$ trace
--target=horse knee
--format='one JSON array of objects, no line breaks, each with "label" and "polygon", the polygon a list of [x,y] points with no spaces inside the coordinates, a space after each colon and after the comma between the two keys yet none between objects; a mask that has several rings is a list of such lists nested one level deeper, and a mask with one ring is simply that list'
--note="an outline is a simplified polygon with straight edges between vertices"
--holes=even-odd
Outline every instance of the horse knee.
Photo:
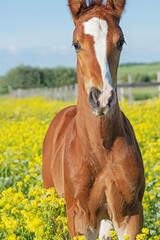
[{"label": "horse knee", "polygon": [[135,240],[137,235],[138,234],[140,233],[143,226],[143,208],[141,203],[139,202],[138,202],[129,210],[127,215],[122,222],[117,224],[118,223],[114,222],[114,226],[116,231],[117,231],[118,239],[121,240],[123,239],[124,235],[128,235],[130,240]]},{"label": "horse knee", "polygon": [[92,227],[90,227],[85,218],[85,213],[82,211],[77,211],[77,209],[73,209],[75,210],[69,210],[67,211],[68,221],[68,226],[71,237],[72,238],[76,237],[83,236],[88,240],[96,240],[98,235],[96,229],[92,229]]},{"label": "horse knee", "polygon": [[131,236],[130,238],[131,240],[136,238],[136,235],[140,233],[143,226],[144,219],[143,214],[143,207],[141,203],[139,201],[133,208],[131,211],[129,218],[129,220],[125,230],[125,235],[129,235]]}]

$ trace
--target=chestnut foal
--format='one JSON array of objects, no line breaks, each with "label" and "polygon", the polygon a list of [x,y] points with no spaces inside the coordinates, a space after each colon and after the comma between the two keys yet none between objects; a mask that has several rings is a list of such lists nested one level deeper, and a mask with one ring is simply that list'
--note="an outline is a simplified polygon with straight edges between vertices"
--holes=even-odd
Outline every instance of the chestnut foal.
[{"label": "chestnut foal", "polygon": [[65,198],[67,210],[69,231],[72,238],[83,235],[89,240],[94,240],[98,237],[101,239],[112,239],[110,235],[110,230],[115,229],[120,240],[126,235],[130,235],[130,240],[135,240],[137,235],[141,230],[143,223],[143,214],[142,201],[145,185],[143,164],[141,154],[131,124],[122,112],[119,107],[117,96],[117,72],[120,54],[124,42],[124,37],[121,29],[119,26],[119,21],[125,5],[125,0],[110,0],[105,4],[101,1],[91,0],[88,5],[85,0],[69,0],[68,2],[75,26],[73,37],[73,43],[77,56],[78,97],[77,106],[71,106],[60,111],[53,120],[49,128],[44,141],[43,152],[43,179],[45,188],[55,187],[58,194]]}]

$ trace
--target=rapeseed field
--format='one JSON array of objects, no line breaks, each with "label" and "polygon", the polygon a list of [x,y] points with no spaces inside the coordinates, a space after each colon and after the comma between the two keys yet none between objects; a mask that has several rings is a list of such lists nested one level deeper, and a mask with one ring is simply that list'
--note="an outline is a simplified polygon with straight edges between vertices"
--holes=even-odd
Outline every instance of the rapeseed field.
[{"label": "rapeseed field", "polygon": [[[9,240],[53,240],[69,239],[64,200],[57,196],[54,189],[46,190],[43,189],[41,170],[42,164],[42,145],[45,134],[52,119],[59,110],[71,104],[57,101],[46,101],[42,98],[29,98],[27,99],[9,99],[0,101],[0,239]],[[135,104],[132,107],[125,103],[121,104],[122,109],[133,125],[141,150],[145,166],[146,184],[146,189],[143,202],[145,222],[142,233],[137,236],[137,240],[160,240],[160,204],[159,200],[160,186],[160,101],[156,99],[153,102],[149,101],[142,105]],[[112,235],[113,239],[117,239],[115,232],[113,230]],[[126,235],[124,239],[130,239]],[[85,238],[80,237],[81,240]]]}]

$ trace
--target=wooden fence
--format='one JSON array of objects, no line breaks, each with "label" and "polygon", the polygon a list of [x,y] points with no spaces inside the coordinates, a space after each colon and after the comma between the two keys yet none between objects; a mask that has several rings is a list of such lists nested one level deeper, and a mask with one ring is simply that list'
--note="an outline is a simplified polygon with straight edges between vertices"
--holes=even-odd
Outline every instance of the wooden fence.
[{"label": "wooden fence", "polygon": [[[77,98],[78,94],[78,89],[77,84],[74,85],[57,88],[29,89],[19,89],[13,90],[10,86],[9,88],[9,92],[11,97],[16,98],[22,98],[34,96],[39,96],[44,97],[47,99],[53,99],[63,101],[72,101]],[[128,97],[129,101],[129,102],[132,106],[134,98],[133,89],[133,88],[152,87],[158,87],[158,96],[160,100],[160,72],[158,72],[157,75],[157,81],[153,82],[133,83],[131,75],[128,75],[128,83],[118,83],[117,88],[118,86],[118,96],[120,101],[123,101],[125,97]],[[126,96],[124,89],[128,87],[128,96]]]},{"label": "wooden fence", "polygon": [[[118,83],[118,93],[119,99],[120,101],[124,101],[124,98],[127,97],[128,97],[129,101],[129,104],[132,105],[134,100],[134,97],[133,88],[137,88],[150,87],[157,87],[158,89],[158,97],[160,100],[160,72],[158,72],[157,75],[157,81],[151,82],[134,83],[133,82],[132,75],[128,75],[128,83]],[[126,88],[128,88],[128,96],[125,95],[125,91],[123,90]]]},{"label": "wooden fence", "polygon": [[10,87],[9,88],[9,92],[11,97],[16,98],[24,98],[34,96],[44,97],[47,99],[51,99],[63,101],[72,101],[75,99],[77,99],[78,93],[78,87],[76,83],[75,85],[67,86],[56,88],[43,88],[25,89],[17,89],[15,90]]}]

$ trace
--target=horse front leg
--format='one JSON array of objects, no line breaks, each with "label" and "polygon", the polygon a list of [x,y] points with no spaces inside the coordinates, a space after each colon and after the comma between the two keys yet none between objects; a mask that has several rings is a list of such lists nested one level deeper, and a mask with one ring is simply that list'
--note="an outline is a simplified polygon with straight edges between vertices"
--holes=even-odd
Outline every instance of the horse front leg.
[{"label": "horse front leg", "polygon": [[128,216],[126,216],[124,221],[118,224],[116,220],[113,221],[114,227],[117,233],[118,238],[119,240],[123,240],[125,235],[128,235],[130,240],[136,240],[136,235],[140,233],[143,226],[143,208],[141,203],[139,202],[134,205],[134,206],[129,212]]},{"label": "horse front leg", "polygon": [[75,237],[83,236],[88,240],[95,240],[97,239],[98,231],[97,229],[91,226],[90,225],[86,218],[86,212],[79,207],[76,202],[71,204],[73,205],[70,207],[67,206],[67,202],[66,201],[67,211],[69,234],[70,233],[72,239]]},{"label": "horse front leg", "polygon": [[80,211],[77,211],[77,209],[71,210],[73,209],[70,209],[67,211],[68,221],[69,234],[70,233],[72,240],[75,237],[83,236],[88,240],[96,240],[97,238],[97,230],[89,226],[86,221],[84,215],[85,214]]},{"label": "horse front leg", "polygon": [[79,200],[72,197],[68,189],[65,189],[65,196],[67,212],[68,224],[69,232],[72,239],[75,237],[83,236],[88,240],[96,240],[98,235],[98,230],[96,226],[96,222],[94,225],[90,220],[90,215],[88,211],[81,205]]}]

